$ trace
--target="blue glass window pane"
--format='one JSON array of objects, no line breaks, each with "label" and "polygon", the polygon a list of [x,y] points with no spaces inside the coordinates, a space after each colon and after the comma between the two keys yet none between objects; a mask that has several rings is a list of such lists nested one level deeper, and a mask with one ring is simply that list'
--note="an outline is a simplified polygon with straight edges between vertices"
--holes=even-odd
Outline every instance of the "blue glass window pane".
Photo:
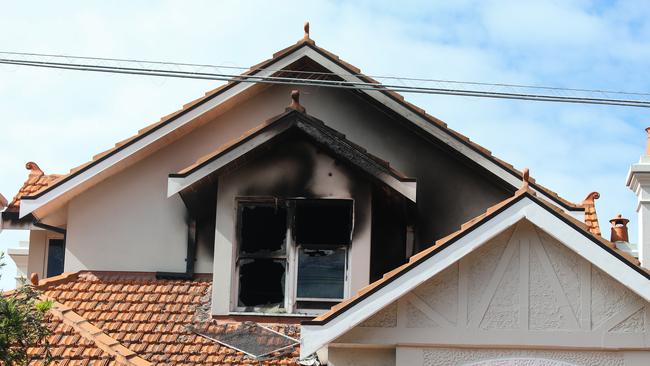
[{"label": "blue glass window pane", "polygon": [[47,263],[47,277],[57,276],[63,272],[64,267],[65,247],[65,243],[63,239],[50,239],[49,242],[48,254]]},{"label": "blue glass window pane", "polygon": [[299,252],[298,265],[297,294],[298,299],[299,298],[343,299],[344,294],[344,286],[345,272],[346,252],[344,249],[316,250],[300,248]]}]

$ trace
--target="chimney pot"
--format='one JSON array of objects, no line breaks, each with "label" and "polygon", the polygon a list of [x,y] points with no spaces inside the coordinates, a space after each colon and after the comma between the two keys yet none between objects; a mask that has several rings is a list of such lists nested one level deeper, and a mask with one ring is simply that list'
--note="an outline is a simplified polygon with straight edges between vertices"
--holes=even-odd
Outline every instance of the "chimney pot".
[{"label": "chimney pot", "polygon": [[619,214],[614,218],[608,221],[612,224],[611,233],[611,237],[610,241],[615,243],[616,242],[629,242],[628,235],[628,231],[627,224],[629,223],[629,219],[623,218],[621,214]]}]

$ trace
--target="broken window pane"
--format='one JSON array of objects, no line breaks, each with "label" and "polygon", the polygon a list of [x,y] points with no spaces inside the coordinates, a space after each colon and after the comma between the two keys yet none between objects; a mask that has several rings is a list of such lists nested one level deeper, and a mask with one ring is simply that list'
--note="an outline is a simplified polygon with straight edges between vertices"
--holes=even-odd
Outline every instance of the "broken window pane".
[{"label": "broken window pane", "polygon": [[345,265],[346,261],[346,251],[344,248],[327,250],[317,250],[301,248],[298,255],[298,263],[297,298],[304,298],[331,299],[342,299],[344,295]]},{"label": "broken window pane", "polygon": [[294,232],[296,243],[303,246],[346,245],[350,244],[352,228],[352,200],[339,200],[322,199],[314,200],[296,201]]},{"label": "broken window pane", "polygon": [[282,309],[284,300],[285,266],[284,261],[269,259],[241,259],[239,265],[239,306],[251,307],[279,305]]},{"label": "broken window pane", "polygon": [[267,205],[242,205],[241,212],[240,232],[241,234],[240,253],[252,254],[253,253],[283,251],[285,241],[287,224],[287,215],[286,208]]}]

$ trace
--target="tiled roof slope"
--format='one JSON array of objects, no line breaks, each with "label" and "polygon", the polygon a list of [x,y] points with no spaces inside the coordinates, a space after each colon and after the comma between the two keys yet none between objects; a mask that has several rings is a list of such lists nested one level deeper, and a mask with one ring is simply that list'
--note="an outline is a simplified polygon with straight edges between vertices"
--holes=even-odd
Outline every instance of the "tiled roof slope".
[{"label": "tiled roof slope", "polygon": [[[234,79],[219,87],[207,92],[201,97],[186,104],[179,110],[163,117],[158,121],[138,131],[138,133],[124,140],[117,142],[114,147],[95,155],[90,161],[71,169],[69,173],[61,176],[49,187],[51,188],[69,179],[86,168],[100,162],[109,155],[142,138],[154,130],[170,122],[181,115],[211,99],[217,95],[240,83],[240,81]],[[446,123],[429,114],[423,109],[406,101],[402,95],[393,91],[382,91],[382,92],[414,113],[449,135],[485,157],[515,176],[522,177],[522,172],[514,168],[514,166],[496,157],[487,149],[472,141],[466,136],[448,127]],[[277,61],[304,46],[311,48],[357,77],[367,82],[381,84],[377,81],[361,73],[360,69],[348,63],[329,51],[319,46],[307,35],[296,43],[273,54],[272,58],[266,60],[252,67],[241,75],[253,75],[270,66]],[[582,209],[581,205],[572,202],[561,197],[555,192],[537,183],[531,177],[531,184],[536,189],[541,191],[553,200],[570,209]],[[38,191],[30,194],[30,196],[38,196],[43,193],[49,188],[45,187]],[[286,71],[277,74],[289,77],[292,75]]]},{"label": "tiled roof slope", "polygon": [[[52,333],[48,338],[52,360],[54,366],[85,366],[89,365],[98,366],[120,366],[124,365],[115,360],[114,356],[104,351],[100,348],[92,341],[82,336],[72,327],[64,323],[61,319],[48,313],[46,320],[50,327]],[[45,348],[41,346],[29,348],[28,353],[31,358],[29,366],[43,365],[42,357],[45,353]]]},{"label": "tiled roof slope", "polygon": [[25,166],[30,172],[27,179],[7,207],[7,212],[18,212],[22,197],[32,195],[41,190],[51,185],[56,180],[63,175],[57,174],[52,174],[46,175],[35,162],[28,162]]},{"label": "tiled roof slope", "polygon": [[[201,310],[209,300],[211,280],[206,276],[199,276],[194,280],[157,280],[154,273],[95,272],[84,271],[76,273],[69,273],[39,282],[39,287],[46,297],[53,299],[67,307],[141,358],[155,365],[245,365],[258,363],[241,352],[221,345],[188,330],[188,325],[215,333],[229,332],[237,328],[241,323],[212,320]],[[259,362],[262,365],[293,365],[299,354],[297,347],[284,354]],[[290,324],[263,324],[273,329],[294,338],[298,338],[299,326]],[[79,348],[67,352],[83,352]]]},{"label": "tiled roof slope", "polygon": [[477,226],[487,221],[494,215],[511,204],[526,196],[536,201],[541,205],[554,212],[573,225],[577,230],[594,239],[603,247],[607,247],[609,251],[615,253],[619,259],[613,256],[613,260],[622,260],[642,272],[650,274],[650,270],[640,266],[640,261],[624,251],[617,248],[615,244],[594,233],[587,224],[575,218],[543,199],[536,197],[536,193],[526,185],[517,191],[513,196],[502,201],[489,208],[482,214],[461,225],[460,229],[436,241],[434,245],[412,256],[408,262],[383,275],[380,279],[359,290],[357,294],[334,306],[328,311],[322,314],[311,321],[306,321],[302,324],[322,324],[339,315],[349,307],[378,290],[397,277],[415,267],[429,257],[436,254],[443,246]]}]

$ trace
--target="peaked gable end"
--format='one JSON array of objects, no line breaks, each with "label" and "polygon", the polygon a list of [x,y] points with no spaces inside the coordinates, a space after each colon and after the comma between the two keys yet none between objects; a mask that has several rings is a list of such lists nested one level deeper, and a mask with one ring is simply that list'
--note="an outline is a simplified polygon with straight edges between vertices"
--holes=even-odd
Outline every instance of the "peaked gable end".
[{"label": "peaked gable end", "polygon": [[[180,110],[141,130],[138,134],[119,143],[113,148],[95,156],[92,161],[71,170],[69,174],[62,176],[46,188],[24,198],[20,210],[20,218],[32,213],[37,217],[43,217],[73,197],[95,184],[141,159],[165,144],[169,143],[196,126],[200,121],[245,99],[257,88],[261,86],[260,77],[283,75],[288,76],[286,68],[307,59],[332,73],[342,81],[353,83],[380,83],[360,73],[359,69],[343,61],[333,54],[319,47],[311,39],[307,38],[275,54],[273,58],[254,66],[240,78],[210,92],[205,96],[187,104]],[[440,141],[485,169],[508,185],[516,187],[520,181],[521,173],[505,162],[493,156],[490,151],[472,142],[466,137],[448,128],[446,124],[428,114],[423,110],[405,101],[401,95],[387,90],[370,90],[366,89],[359,92],[407,120],[430,136]],[[532,187],[563,209],[580,215],[584,209],[580,206],[563,199],[553,192],[544,187],[533,182]],[[241,82],[242,79],[259,82]]]},{"label": "peaked gable end", "polygon": [[[427,316],[430,322],[422,323],[440,326],[492,330],[510,329],[525,326],[528,333],[533,328],[548,329],[608,332],[629,325],[622,325],[650,302],[650,274],[629,259],[614,251],[585,228],[572,227],[572,218],[540,200],[528,191],[520,191],[516,196],[488,210],[486,214],[468,223],[460,231],[441,241],[429,250],[412,257],[411,261],[360,291],[358,295],[337,306],[313,321],[303,322],[303,357],[345,335],[361,322],[406,300],[417,310]],[[444,290],[453,292],[448,296],[436,296],[439,300],[452,301],[444,311],[430,306],[417,294],[419,286],[437,276],[452,278],[443,282]],[[622,300],[603,295],[598,301],[598,291],[588,291],[592,280],[610,284],[601,288],[625,289]],[[528,344],[542,346],[556,345],[557,339],[548,339],[529,334]],[[473,282],[460,272],[472,273],[489,261],[491,268],[486,272],[482,270]],[[513,341],[513,333],[487,343],[485,339],[475,344],[505,344]],[[580,266],[566,267],[552,261],[579,258]],[[485,244],[495,242],[498,249],[494,252],[481,254]],[[593,336],[591,346],[611,346],[616,343],[599,343],[602,336]],[[463,270],[469,259],[477,253],[480,263]],[[462,344],[466,338],[445,336],[448,342]],[[470,299],[470,285],[482,294]],[[650,347],[642,337],[635,344],[640,347]],[[584,301],[576,302],[576,290],[583,297]],[[587,291],[597,300],[586,300]],[[529,273],[527,278],[521,277],[520,273]],[[567,336],[566,342],[573,341]]]}]

